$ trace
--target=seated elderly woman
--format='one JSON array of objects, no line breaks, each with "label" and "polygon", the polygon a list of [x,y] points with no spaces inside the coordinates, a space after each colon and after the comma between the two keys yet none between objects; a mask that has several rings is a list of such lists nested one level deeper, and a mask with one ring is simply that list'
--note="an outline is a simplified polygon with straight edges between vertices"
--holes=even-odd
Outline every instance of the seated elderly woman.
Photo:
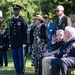
[{"label": "seated elderly woman", "polygon": [[48,56],[50,56],[57,52],[60,47],[61,47],[64,42],[63,43],[64,31],[61,29],[60,29],[56,31],[56,35],[53,35],[52,40],[52,47],[53,51],[49,53],[50,52],[46,52],[44,55],[44,57],[42,61],[42,69],[44,70],[44,74],[42,72],[42,75],[46,75],[50,75],[50,68],[49,70],[51,58]]}]

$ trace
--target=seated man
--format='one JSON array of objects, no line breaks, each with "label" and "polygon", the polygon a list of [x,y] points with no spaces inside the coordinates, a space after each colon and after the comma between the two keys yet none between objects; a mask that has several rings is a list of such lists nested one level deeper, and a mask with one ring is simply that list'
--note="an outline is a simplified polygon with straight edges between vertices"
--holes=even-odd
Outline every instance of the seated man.
[{"label": "seated man", "polygon": [[[49,53],[45,53],[44,56],[43,60],[42,61],[42,69],[43,71],[44,69],[44,74],[43,72],[42,70],[42,74],[43,75],[50,75],[50,71],[49,66],[50,68],[50,63],[51,57],[48,56],[50,56],[57,52],[58,50],[56,49],[59,49],[62,45],[64,42],[63,43],[64,31],[61,29],[60,29],[56,31],[56,35],[53,35],[52,40],[52,47],[53,51]],[[53,56],[53,58],[54,58],[54,57]]]},{"label": "seated man", "polygon": [[[66,42],[62,48],[61,50],[60,48],[60,52],[55,54],[54,56],[58,57],[54,59],[52,59],[51,64],[51,75],[59,75],[59,72],[60,74],[61,75],[66,75],[67,73],[68,66],[69,67],[75,67],[75,28],[70,27],[66,27],[65,29],[64,38],[65,43]],[[66,48],[65,49],[65,47],[66,47]],[[62,72],[60,72],[60,71],[61,71]]]}]

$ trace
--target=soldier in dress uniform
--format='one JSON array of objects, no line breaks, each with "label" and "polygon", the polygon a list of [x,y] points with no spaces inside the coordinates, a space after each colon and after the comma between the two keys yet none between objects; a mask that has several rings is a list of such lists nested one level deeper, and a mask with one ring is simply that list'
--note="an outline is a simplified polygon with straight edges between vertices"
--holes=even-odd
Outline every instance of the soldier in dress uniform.
[{"label": "soldier in dress uniform", "polygon": [[5,27],[4,26],[0,26],[0,66],[3,66],[3,59],[4,57],[5,66],[9,66],[8,65],[7,53],[8,47],[8,35],[3,31],[5,31]]},{"label": "soldier in dress uniform", "polygon": [[20,10],[22,7],[18,5],[14,4],[13,6],[14,16],[11,20],[10,23],[10,37],[11,43],[12,55],[14,63],[14,66],[16,70],[17,75],[18,74],[24,74],[24,60],[23,51],[23,47],[27,46],[26,45],[27,37],[27,25],[26,21],[23,17],[19,15],[20,11]]}]

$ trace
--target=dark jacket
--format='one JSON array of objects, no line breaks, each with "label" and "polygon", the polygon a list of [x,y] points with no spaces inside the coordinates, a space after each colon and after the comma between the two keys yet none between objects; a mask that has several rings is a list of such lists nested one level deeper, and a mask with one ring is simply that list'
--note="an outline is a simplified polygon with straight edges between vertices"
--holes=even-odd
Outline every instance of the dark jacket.
[{"label": "dark jacket", "polygon": [[8,39],[8,35],[5,33],[1,34],[0,35],[0,45],[4,46],[2,47],[4,48],[0,48],[0,51],[7,51],[8,49],[9,40]]},{"label": "dark jacket", "polygon": [[64,43],[64,41],[62,40],[58,42],[56,42],[53,44],[51,44],[52,48],[52,51],[59,49]]},{"label": "dark jacket", "polygon": [[32,45],[34,38],[33,33],[35,29],[35,26],[33,26],[30,31],[30,45]]},{"label": "dark jacket", "polygon": [[65,27],[69,25],[70,26],[72,26],[70,18],[64,15],[61,19],[60,23],[59,21],[59,18],[56,19],[56,30],[61,29],[65,29]]},{"label": "dark jacket", "polygon": [[65,54],[69,54],[70,52],[73,48],[72,49],[72,44],[75,43],[75,37],[74,37],[70,39],[70,41],[64,43],[61,47],[58,52],[54,54],[54,56],[60,58]]},{"label": "dark jacket", "polygon": [[68,56],[73,57],[75,57],[75,48],[72,48],[68,54]]},{"label": "dark jacket", "polygon": [[[40,37],[40,39],[44,39],[48,40],[48,35],[47,28],[43,25],[41,25],[40,32],[41,32]],[[33,42],[34,38],[33,33],[35,29],[35,25],[31,30],[30,33],[30,37],[31,45]],[[47,44],[47,41],[44,42]]]},{"label": "dark jacket", "polygon": [[22,44],[26,44],[27,42],[27,24],[24,18],[20,16],[18,16],[20,17],[16,19],[13,17],[10,22],[10,37],[11,43],[11,47],[14,48],[22,47]]}]

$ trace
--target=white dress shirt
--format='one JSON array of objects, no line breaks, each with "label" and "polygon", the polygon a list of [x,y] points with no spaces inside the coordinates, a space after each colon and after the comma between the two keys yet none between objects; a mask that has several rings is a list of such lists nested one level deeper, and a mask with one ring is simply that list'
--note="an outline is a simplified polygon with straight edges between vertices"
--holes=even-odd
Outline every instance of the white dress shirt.
[{"label": "white dress shirt", "polygon": [[44,25],[48,28],[49,28],[50,22],[47,24]]},{"label": "white dress shirt", "polygon": [[64,14],[60,16],[59,17],[59,22],[60,24],[61,20],[64,15]]}]

